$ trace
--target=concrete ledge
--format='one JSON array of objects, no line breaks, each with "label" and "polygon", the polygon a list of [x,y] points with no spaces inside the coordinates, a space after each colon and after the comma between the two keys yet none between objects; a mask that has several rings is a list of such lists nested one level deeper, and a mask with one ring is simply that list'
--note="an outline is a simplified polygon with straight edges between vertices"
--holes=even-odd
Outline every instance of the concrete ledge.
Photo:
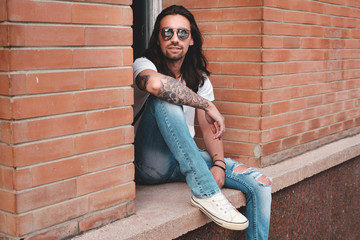
[{"label": "concrete ledge", "polygon": [[[197,209],[192,207],[190,203],[191,192],[185,183],[173,183],[154,186],[138,186],[136,200],[136,215],[114,222],[98,229],[87,232],[72,239],[85,240],[93,239],[102,240],[123,239],[130,240],[173,239],[202,226],[211,221]],[[269,167],[264,168],[260,170],[265,174],[273,178],[273,192],[278,191],[344,162],[360,155],[360,134],[355,136],[343,139],[329,144],[314,150]],[[237,208],[245,205],[245,199],[243,194],[239,191],[228,189],[223,189],[223,192],[233,204]]]}]

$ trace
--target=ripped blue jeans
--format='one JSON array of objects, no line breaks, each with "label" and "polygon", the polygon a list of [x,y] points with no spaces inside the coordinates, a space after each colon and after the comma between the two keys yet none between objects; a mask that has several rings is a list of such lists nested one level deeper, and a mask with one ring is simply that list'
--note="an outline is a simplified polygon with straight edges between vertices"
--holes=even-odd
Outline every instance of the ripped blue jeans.
[{"label": "ripped blue jeans", "polygon": [[[182,107],[164,101],[150,95],[148,100],[138,128],[135,139],[135,178],[137,183],[144,184],[159,184],[169,182],[173,182],[186,181],[192,192],[196,197],[205,198],[212,196],[220,191],[209,169],[213,166],[211,156],[205,151],[199,150],[189,132],[183,113]],[[249,221],[249,226],[246,230],[246,239],[268,239],[271,204],[271,180],[263,175],[255,169],[247,167],[229,158],[225,158],[226,170],[224,187],[240,190],[246,195],[246,216]]]}]

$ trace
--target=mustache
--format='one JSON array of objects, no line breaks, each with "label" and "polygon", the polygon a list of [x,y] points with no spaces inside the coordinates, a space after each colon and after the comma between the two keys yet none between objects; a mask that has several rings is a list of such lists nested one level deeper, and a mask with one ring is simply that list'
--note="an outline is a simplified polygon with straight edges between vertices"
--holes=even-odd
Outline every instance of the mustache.
[{"label": "mustache", "polygon": [[182,48],[180,49],[184,48],[178,44],[180,43],[172,43],[167,46],[168,48],[173,47]]}]

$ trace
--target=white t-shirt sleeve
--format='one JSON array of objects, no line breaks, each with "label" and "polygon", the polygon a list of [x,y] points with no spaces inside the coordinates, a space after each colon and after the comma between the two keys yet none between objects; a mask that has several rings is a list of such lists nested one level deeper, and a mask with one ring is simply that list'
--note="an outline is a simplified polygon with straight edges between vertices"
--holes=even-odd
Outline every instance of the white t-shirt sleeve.
[{"label": "white t-shirt sleeve", "polygon": [[146,92],[141,90],[136,86],[135,81],[135,80],[139,73],[145,70],[152,70],[157,71],[157,69],[153,63],[149,60],[146,58],[139,58],[134,61],[133,65],[133,69],[134,89],[134,116],[136,116],[139,111],[140,111],[146,100],[149,95],[150,94]]},{"label": "white t-shirt sleeve", "polygon": [[133,64],[133,78],[135,79],[139,73],[145,70],[153,70],[157,72],[157,69],[155,65],[149,60],[147,58],[141,57],[136,59]]}]

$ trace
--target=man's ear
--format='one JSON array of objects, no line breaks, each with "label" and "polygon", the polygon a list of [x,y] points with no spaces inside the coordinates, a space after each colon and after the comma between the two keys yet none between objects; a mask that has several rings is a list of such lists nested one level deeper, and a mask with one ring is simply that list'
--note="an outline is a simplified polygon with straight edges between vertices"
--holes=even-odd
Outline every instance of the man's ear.
[{"label": "man's ear", "polygon": [[190,45],[191,46],[195,45],[194,44],[194,41],[192,37],[191,36]]}]

